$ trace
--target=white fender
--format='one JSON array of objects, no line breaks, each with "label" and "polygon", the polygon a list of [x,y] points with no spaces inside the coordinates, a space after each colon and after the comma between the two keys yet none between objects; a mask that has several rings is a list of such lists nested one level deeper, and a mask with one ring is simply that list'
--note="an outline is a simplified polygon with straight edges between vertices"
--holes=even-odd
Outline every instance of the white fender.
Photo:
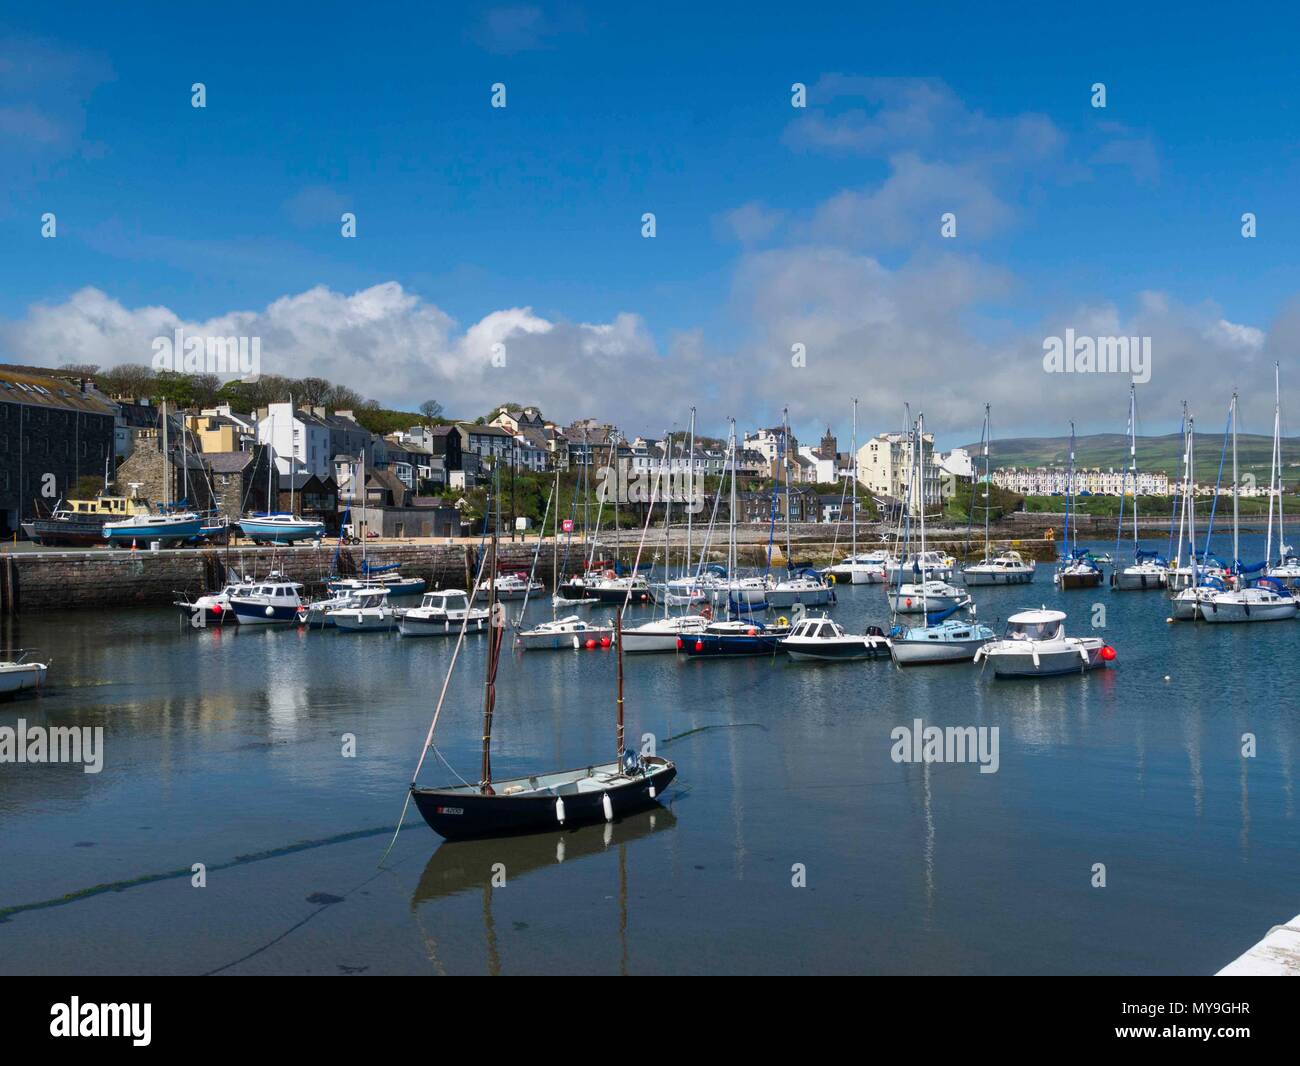
[{"label": "white fender", "polygon": [[555,811],[558,823],[563,825],[565,821],[565,807],[562,797],[557,797],[555,805]]},{"label": "white fender", "polygon": [[649,798],[653,799],[656,798],[656,786],[652,783],[649,787],[648,792]]},{"label": "white fender", "polygon": [[612,804],[608,792],[602,794],[602,805],[606,821],[612,821],[613,815]]},{"label": "white fender", "polygon": [[274,613],[274,609],[272,605],[267,605],[264,612],[267,617],[271,617]]},{"label": "white fender", "polygon": [[1036,669],[1040,668],[1040,657],[1035,647],[1031,652],[1033,662]]}]

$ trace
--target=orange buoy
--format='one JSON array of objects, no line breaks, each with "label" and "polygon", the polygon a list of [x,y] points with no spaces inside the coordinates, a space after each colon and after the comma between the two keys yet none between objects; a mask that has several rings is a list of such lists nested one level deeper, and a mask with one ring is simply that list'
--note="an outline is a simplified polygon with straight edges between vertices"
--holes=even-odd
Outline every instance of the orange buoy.
[{"label": "orange buoy", "polygon": [[1117,654],[1115,649],[1112,646],[1104,645],[1100,651],[1100,657],[1105,661],[1109,662],[1115,660]]}]

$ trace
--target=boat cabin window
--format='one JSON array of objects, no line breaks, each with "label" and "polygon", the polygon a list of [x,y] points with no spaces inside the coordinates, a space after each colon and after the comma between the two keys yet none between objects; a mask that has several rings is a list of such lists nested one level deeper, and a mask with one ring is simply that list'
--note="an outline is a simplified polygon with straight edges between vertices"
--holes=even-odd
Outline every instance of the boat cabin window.
[{"label": "boat cabin window", "polygon": [[1035,640],[1049,640],[1054,638],[1060,633],[1061,623],[1056,620],[1044,622],[1030,623],[1024,622],[1020,623],[1014,622],[1008,623],[1007,636],[1012,639]]}]

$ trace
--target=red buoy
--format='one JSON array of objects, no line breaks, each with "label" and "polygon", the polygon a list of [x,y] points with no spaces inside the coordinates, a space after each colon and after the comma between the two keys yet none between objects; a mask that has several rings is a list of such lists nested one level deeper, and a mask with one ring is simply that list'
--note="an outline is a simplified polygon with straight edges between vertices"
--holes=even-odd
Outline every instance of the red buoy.
[{"label": "red buoy", "polygon": [[697,652],[702,652],[704,648],[703,642],[700,639],[695,642],[694,650]]},{"label": "red buoy", "polygon": [[221,615],[223,610],[221,603],[214,603],[211,609],[213,613],[217,615]]},{"label": "red buoy", "polygon": [[584,646],[588,649],[594,649],[596,646],[596,641],[592,638],[588,638]]},{"label": "red buoy", "polygon": [[611,645],[611,638],[607,636],[602,636],[600,643],[601,648],[609,648]]},{"label": "red buoy", "polygon": [[676,646],[679,651],[683,648],[683,641],[681,637],[677,637]]},{"label": "red buoy", "polygon": [[1109,662],[1115,660],[1117,654],[1115,649],[1112,646],[1104,645],[1100,651],[1100,657],[1105,661]]}]

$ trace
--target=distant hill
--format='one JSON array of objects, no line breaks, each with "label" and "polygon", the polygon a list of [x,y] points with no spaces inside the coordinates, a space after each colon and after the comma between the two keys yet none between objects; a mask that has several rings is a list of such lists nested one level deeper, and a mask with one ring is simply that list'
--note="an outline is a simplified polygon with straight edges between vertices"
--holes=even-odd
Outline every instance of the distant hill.
[{"label": "distant hill", "polygon": [[[990,446],[993,467],[1065,466],[1068,461],[1069,437],[996,438]],[[1120,468],[1128,463],[1128,439],[1123,433],[1078,436],[1076,440],[1076,467]],[[1180,433],[1136,438],[1139,470],[1167,472],[1171,477],[1182,475],[1182,443]],[[1272,451],[1272,436],[1241,433],[1238,437],[1238,460],[1241,473],[1252,472],[1257,479],[1267,481]],[[1209,433],[1198,431],[1196,441],[1196,477],[1202,483],[1215,480],[1223,443],[1222,428]],[[1283,438],[1281,442],[1285,481],[1291,482],[1300,478],[1300,438]],[[979,455],[979,442],[963,446],[973,455]],[[1231,455],[1229,451],[1224,479],[1230,478]]]}]

